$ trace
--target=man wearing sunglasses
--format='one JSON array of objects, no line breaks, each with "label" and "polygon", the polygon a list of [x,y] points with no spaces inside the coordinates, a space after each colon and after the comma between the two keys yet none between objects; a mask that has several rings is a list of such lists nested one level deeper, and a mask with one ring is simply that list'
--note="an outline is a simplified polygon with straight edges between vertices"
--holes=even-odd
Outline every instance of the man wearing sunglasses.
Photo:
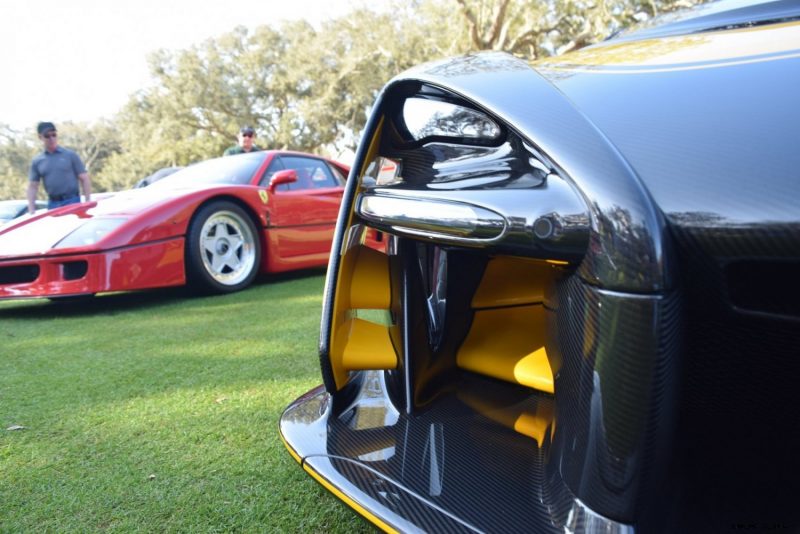
[{"label": "man wearing sunglasses", "polygon": [[43,141],[44,151],[33,158],[31,165],[27,192],[28,208],[29,213],[33,213],[35,209],[35,202],[38,192],[40,180],[44,182],[44,186],[48,196],[48,209],[80,202],[79,183],[82,188],[87,202],[91,200],[91,182],[87,171],[79,156],[74,152],[58,145],[56,128],[52,122],[40,122],[37,127],[38,136]]},{"label": "man wearing sunglasses", "polygon": [[245,126],[240,129],[240,132],[238,138],[238,144],[230,147],[224,151],[224,156],[234,155],[262,150],[258,146],[254,144],[255,132],[253,128],[249,126]]}]

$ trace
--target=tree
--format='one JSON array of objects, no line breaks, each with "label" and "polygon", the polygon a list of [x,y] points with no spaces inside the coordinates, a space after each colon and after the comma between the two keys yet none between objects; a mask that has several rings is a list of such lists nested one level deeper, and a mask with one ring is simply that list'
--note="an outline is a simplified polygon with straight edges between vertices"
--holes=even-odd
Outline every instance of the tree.
[{"label": "tree", "polygon": [[[331,156],[355,150],[372,104],[387,81],[407,68],[430,60],[482,50],[501,50],[532,60],[586,46],[629,24],[696,2],[693,0],[406,0],[393,0],[383,12],[361,7],[316,28],[304,21],[286,22],[276,26],[261,26],[253,30],[240,27],[215,39],[210,39],[184,50],[156,52],[149,58],[153,84],[140,90],[111,121],[93,125],[65,124],[63,141],[68,141],[86,160],[98,191],[125,189],[161,167],[183,165],[220,155],[226,147],[234,143],[240,126],[247,124],[255,127],[261,147],[309,151]],[[24,194],[27,165],[38,146],[32,133],[6,130],[0,129],[0,176],[5,178],[0,196]]]},{"label": "tree", "polygon": [[301,47],[294,47],[288,55],[289,71],[296,85],[305,89],[297,103],[305,127],[316,133],[317,150],[326,145],[331,145],[334,152],[354,150],[370,109],[383,85],[394,76],[416,64],[461,52],[465,34],[453,21],[448,8],[440,2],[422,1],[418,2],[397,2],[389,12],[375,12],[368,9],[355,10],[345,17],[328,22]]},{"label": "tree", "polygon": [[[149,58],[155,83],[133,97],[116,118],[125,139],[125,152],[110,158],[107,169],[116,187],[125,187],[162,166],[182,165],[220,155],[225,147],[235,142],[238,129],[245,124],[255,126],[261,147],[308,151],[332,155],[356,146],[358,133],[365,123],[368,110],[385,81],[411,65],[430,58],[459,52],[450,37],[452,31],[436,31],[434,27],[451,18],[442,15],[442,8],[431,2],[420,2],[411,6],[402,4],[391,14],[362,9],[328,23],[318,30],[304,21],[284,23],[277,28],[262,26],[250,31],[242,27],[220,37],[178,52],[160,51]],[[430,15],[436,8],[440,10],[439,17]]]},{"label": "tree", "polygon": [[113,190],[113,186],[110,180],[105,176],[107,163],[112,156],[118,154],[122,151],[122,142],[119,131],[110,120],[102,120],[92,124],[68,122],[59,126],[60,134],[60,144],[76,151],[80,156],[93,181],[93,191],[106,191]]},{"label": "tree", "polygon": [[187,164],[221,155],[224,149],[235,142],[240,126],[247,124],[257,129],[260,146],[306,149],[317,146],[313,131],[302,131],[296,126],[302,123],[296,112],[296,95],[298,91],[287,77],[285,56],[292,43],[293,36],[302,36],[310,26],[303,22],[286,24],[279,29],[263,26],[251,32],[242,26],[227,34],[181,51],[159,51],[149,58],[154,85],[142,90],[130,100],[117,117],[118,125],[125,137],[125,153],[111,159],[109,169],[119,187],[128,186],[161,167]]},{"label": "tree", "polygon": [[30,163],[38,148],[30,139],[35,137],[29,132],[17,131],[6,125],[0,123],[0,199],[25,198],[25,193],[27,186],[27,180]]}]

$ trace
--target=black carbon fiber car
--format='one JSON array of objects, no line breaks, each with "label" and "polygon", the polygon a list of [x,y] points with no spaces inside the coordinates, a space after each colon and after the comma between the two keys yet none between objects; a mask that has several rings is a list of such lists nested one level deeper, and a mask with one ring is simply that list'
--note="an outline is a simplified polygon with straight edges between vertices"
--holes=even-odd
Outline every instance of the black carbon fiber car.
[{"label": "black carbon fiber car", "polygon": [[[474,55],[421,66],[392,80],[381,93],[365,132],[343,201],[326,285],[320,343],[323,385],[294,402],[281,417],[280,431],[291,454],[311,476],[377,526],[387,531],[476,532],[800,532],[800,517],[793,508],[800,494],[800,226],[800,12],[797,2],[738,2],[710,6],[569,55],[531,65],[503,54]],[[368,227],[382,232],[385,248],[367,247],[362,237]]]}]

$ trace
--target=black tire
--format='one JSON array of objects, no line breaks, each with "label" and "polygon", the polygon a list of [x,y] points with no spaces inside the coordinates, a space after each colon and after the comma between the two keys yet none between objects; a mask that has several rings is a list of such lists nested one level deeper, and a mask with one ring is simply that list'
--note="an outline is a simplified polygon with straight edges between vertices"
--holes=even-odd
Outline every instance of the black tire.
[{"label": "black tire", "polygon": [[238,291],[250,285],[258,273],[261,261],[261,250],[259,236],[252,220],[244,210],[233,202],[218,200],[205,205],[196,212],[189,225],[185,245],[185,261],[187,281],[192,288],[207,293],[228,293]]}]

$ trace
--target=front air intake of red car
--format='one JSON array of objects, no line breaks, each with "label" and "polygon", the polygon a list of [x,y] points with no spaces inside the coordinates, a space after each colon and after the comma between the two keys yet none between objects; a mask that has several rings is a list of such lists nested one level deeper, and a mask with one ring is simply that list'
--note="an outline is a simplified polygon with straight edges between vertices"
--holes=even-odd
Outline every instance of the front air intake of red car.
[{"label": "front air intake of red car", "polygon": [[0,268],[0,285],[8,285],[26,283],[32,282],[38,278],[40,270],[38,265],[18,265]]},{"label": "front air intake of red car", "polygon": [[88,262],[84,260],[75,261],[62,263],[63,275],[64,280],[77,280],[84,277],[88,270]]}]

